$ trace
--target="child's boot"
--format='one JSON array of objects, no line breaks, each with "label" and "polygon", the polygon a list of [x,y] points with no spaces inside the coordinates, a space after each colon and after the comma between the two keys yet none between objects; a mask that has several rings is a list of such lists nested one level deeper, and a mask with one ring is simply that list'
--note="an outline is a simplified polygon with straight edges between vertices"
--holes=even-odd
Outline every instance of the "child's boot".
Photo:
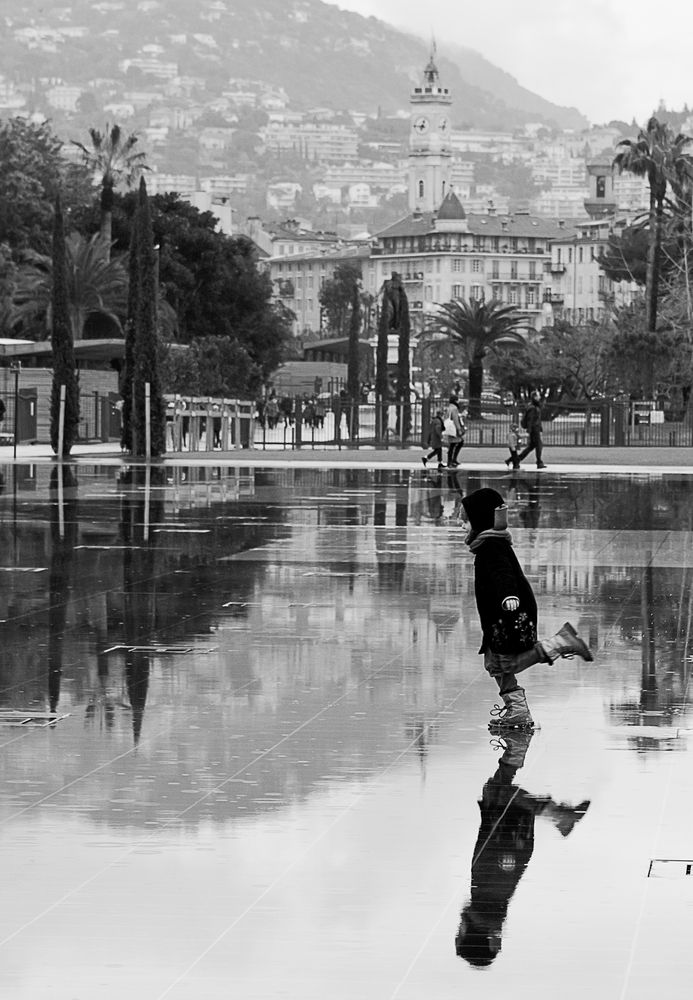
[{"label": "child's boot", "polygon": [[534,729],[534,723],[526,700],[524,688],[519,687],[511,691],[502,694],[503,706],[496,705],[491,711],[492,718],[489,723],[489,727],[492,731],[501,732],[507,729]]},{"label": "child's boot", "polygon": [[552,638],[542,640],[539,644],[543,651],[548,662],[552,663],[560,657],[571,657],[576,654],[586,661],[593,661],[593,656],[585,642],[579,637],[571,624],[567,621]]},{"label": "child's boot", "polygon": [[548,803],[544,812],[552,821],[562,836],[567,837],[573,829],[577,822],[582,819],[590,805],[590,801],[586,800],[573,807],[565,804],[557,804],[551,801]]},{"label": "child's boot", "polygon": [[524,766],[527,752],[533,736],[533,729],[513,730],[508,729],[494,737],[492,741],[493,748],[505,750],[498,762],[517,771]]}]

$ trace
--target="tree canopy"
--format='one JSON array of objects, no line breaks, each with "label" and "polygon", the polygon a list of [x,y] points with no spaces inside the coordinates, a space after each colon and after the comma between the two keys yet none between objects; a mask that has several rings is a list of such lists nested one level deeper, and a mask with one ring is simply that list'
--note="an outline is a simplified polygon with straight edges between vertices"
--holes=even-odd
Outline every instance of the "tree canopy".
[{"label": "tree canopy", "polygon": [[62,143],[53,132],[49,123],[36,124],[21,118],[11,118],[0,123],[0,244],[7,244],[15,260],[27,249],[50,256],[52,245],[53,209],[56,197],[60,194],[64,212],[67,216],[75,206],[87,204],[91,200],[90,179],[87,171],[81,167],[70,164],[61,154]]}]

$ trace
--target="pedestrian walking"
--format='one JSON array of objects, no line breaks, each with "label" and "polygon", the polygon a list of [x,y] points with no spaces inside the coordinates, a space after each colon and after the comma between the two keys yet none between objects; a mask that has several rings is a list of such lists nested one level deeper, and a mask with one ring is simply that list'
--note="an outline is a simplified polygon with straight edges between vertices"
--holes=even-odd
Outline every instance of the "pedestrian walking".
[{"label": "pedestrian walking", "polygon": [[517,675],[538,663],[554,663],[558,658],[579,655],[583,660],[592,661],[593,655],[585,643],[568,621],[550,638],[537,641],[537,604],[531,585],[523,572],[512,545],[512,539],[507,526],[507,507],[502,496],[495,489],[483,488],[466,495],[462,501],[470,529],[465,541],[474,555],[474,577],[475,595],[483,636],[480,652],[484,654],[484,669],[496,680],[503,705],[493,707],[489,728],[496,731],[517,728],[533,729],[534,724],[523,688],[517,683]]},{"label": "pedestrian walking", "polygon": [[531,393],[530,402],[522,418],[522,426],[528,433],[528,441],[527,445],[517,458],[520,464],[532,451],[536,451],[536,462],[537,468],[542,469],[547,468],[542,459],[543,444],[542,437],[542,411],[541,394],[536,390]]},{"label": "pedestrian walking", "polygon": [[514,470],[520,469],[519,453],[518,455],[521,438],[520,437],[520,426],[515,422],[511,423],[508,435],[508,447],[510,454],[509,458],[505,460],[506,467],[512,466]]},{"label": "pedestrian walking", "polygon": [[464,441],[466,429],[458,404],[458,397],[452,395],[449,400],[444,420],[445,440],[447,447],[447,468],[452,469],[458,467],[457,458]]},{"label": "pedestrian walking", "polygon": [[443,413],[441,409],[437,409],[430,425],[428,437],[428,445],[431,450],[426,456],[422,457],[422,462],[425,468],[430,460],[437,457],[439,471],[445,467],[442,458],[442,453],[444,429]]}]

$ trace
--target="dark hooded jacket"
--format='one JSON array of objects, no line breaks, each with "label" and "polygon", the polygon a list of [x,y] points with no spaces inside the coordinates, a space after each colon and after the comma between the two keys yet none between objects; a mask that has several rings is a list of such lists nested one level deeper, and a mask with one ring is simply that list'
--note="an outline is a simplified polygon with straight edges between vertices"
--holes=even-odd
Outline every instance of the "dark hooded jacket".
[{"label": "dark hooded jacket", "polygon": [[[537,606],[533,590],[516,557],[508,530],[495,530],[494,525],[497,521],[496,510],[505,508],[503,499],[494,489],[480,489],[462,499],[471,529],[467,541],[473,549],[475,557],[474,570],[475,597],[482,627],[483,639],[480,653],[493,648],[496,652],[519,653],[529,648],[536,642]],[[519,599],[519,609],[514,612],[503,611],[502,600],[513,595]],[[511,641],[512,648],[498,648],[499,628]]]}]

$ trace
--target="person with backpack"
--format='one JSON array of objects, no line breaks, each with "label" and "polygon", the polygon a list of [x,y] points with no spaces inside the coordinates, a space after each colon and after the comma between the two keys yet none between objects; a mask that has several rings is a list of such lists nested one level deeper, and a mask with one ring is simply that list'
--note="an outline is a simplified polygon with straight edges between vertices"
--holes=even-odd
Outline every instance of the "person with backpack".
[{"label": "person with backpack", "polygon": [[536,454],[536,464],[538,469],[543,469],[547,467],[542,460],[543,445],[542,434],[542,413],[541,396],[538,390],[531,392],[530,403],[522,417],[521,426],[528,432],[528,441],[526,446],[517,458],[518,466],[533,450]]}]

